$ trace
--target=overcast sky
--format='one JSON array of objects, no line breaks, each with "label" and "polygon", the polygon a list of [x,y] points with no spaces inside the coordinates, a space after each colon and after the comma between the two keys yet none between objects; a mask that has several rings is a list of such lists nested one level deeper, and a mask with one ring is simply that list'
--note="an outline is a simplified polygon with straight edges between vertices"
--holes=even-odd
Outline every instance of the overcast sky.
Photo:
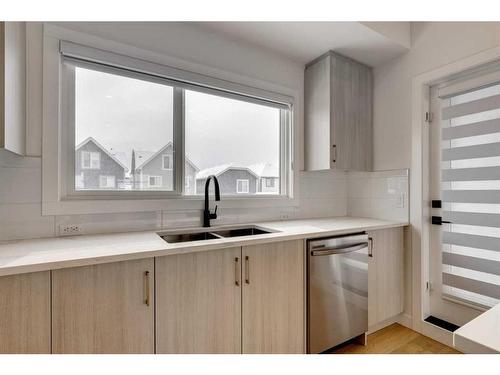
[{"label": "overcast sky", "polygon": [[[132,149],[141,150],[156,151],[172,139],[173,119],[172,105],[173,91],[171,87],[144,81],[78,68],[76,74],[76,144],[91,136],[114,153],[126,155],[129,162]],[[228,99],[186,90],[186,155],[201,169],[230,162],[244,166],[264,162],[279,165],[279,109]]]}]

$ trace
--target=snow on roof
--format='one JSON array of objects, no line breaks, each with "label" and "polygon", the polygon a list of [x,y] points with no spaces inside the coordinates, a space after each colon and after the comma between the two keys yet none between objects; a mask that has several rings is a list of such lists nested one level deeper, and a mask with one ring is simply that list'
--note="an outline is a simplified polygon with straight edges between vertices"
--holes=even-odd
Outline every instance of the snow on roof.
[{"label": "snow on roof", "polygon": [[278,178],[279,176],[279,167],[276,165],[269,163],[257,163],[259,164],[254,164],[249,166],[248,168],[252,170],[255,174],[261,177],[274,177]]},{"label": "snow on roof", "polygon": [[89,137],[76,146],[76,150],[77,150],[82,147],[89,142],[92,142],[118,164],[123,168],[126,173],[128,170],[128,168],[114,155],[109,152],[103,145],[98,142],[92,137]]},{"label": "snow on roof", "polygon": [[[167,148],[172,146],[172,142],[168,142],[165,146],[162,147],[158,150],[154,152],[145,150],[134,150],[135,160],[135,169],[141,169],[145,165],[154,159],[160,154]],[[187,163],[188,163],[197,171],[200,169],[186,156],[185,159]]]},{"label": "snow on roof", "polygon": [[221,174],[228,169],[231,168],[232,164],[228,163],[229,164],[224,164],[209,168],[204,169],[200,171],[196,174],[196,178],[198,179],[202,179],[206,178],[211,175],[219,176]]}]

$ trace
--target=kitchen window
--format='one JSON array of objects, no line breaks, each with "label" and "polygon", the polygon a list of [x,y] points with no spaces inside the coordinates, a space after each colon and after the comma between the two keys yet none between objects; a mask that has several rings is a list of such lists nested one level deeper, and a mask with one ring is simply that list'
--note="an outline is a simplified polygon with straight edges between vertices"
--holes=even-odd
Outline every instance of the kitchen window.
[{"label": "kitchen window", "polygon": [[[62,152],[58,158],[59,187],[57,201],[119,198],[162,199],[166,197],[199,196],[204,193],[204,185],[208,176],[216,175],[220,183],[222,195],[236,197],[242,193],[253,197],[273,196],[284,198],[292,198],[292,114],[293,98],[285,95],[189,72],[150,62],[66,42],[60,40],[60,135]],[[103,175],[115,177],[114,187],[103,187],[99,180],[84,175],[82,184],[82,171],[98,167]],[[276,171],[275,189],[261,189],[263,165]]]}]

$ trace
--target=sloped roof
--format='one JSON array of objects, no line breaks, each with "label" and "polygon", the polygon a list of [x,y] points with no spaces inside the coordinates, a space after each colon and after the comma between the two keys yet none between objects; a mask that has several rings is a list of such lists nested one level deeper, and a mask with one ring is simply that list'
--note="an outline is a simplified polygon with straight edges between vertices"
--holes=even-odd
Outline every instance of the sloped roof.
[{"label": "sloped roof", "polygon": [[269,163],[257,163],[259,164],[254,164],[249,166],[248,168],[252,170],[255,174],[261,177],[274,177],[278,178],[279,176],[279,167],[276,165]]},{"label": "sloped roof", "polygon": [[76,146],[76,150],[80,149],[82,147],[89,142],[93,143],[106,154],[119,165],[123,168],[126,173],[128,170],[128,168],[114,155],[109,152],[103,145],[98,142],[92,137],[89,137]]},{"label": "sloped roof", "polygon": [[247,167],[234,165],[231,163],[227,163],[229,164],[224,164],[209,168],[204,169],[200,171],[196,174],[196,179],[204,179],[211,175],[215,175],[217,177],[222,174],[228,170],[246,170],[257,178],[260,176],[256,175],[254,171]]},{"label": "sloped roof", "polygon": [[[156,152],[152,151],[142,150],[134,150],[135,162],[135,169],[141,169],[146,165],[153,160],[167,148],[172,146],[172,142],[170,140],[166,145],[162,147]],[[199,169],[186,155],[185,159],[197,172]]]}]

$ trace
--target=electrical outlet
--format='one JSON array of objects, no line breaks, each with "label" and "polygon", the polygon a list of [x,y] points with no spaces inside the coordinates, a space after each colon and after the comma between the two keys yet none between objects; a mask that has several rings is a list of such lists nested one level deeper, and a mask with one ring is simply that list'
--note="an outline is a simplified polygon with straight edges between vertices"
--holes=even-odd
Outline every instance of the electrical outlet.
[{"label": "electrical outlet", "polygon": [[65,236],[78,235],[83,234],[83,229],[80,225],[70,224],[60,224],[59,229],[59,235],[61,236]]}]

